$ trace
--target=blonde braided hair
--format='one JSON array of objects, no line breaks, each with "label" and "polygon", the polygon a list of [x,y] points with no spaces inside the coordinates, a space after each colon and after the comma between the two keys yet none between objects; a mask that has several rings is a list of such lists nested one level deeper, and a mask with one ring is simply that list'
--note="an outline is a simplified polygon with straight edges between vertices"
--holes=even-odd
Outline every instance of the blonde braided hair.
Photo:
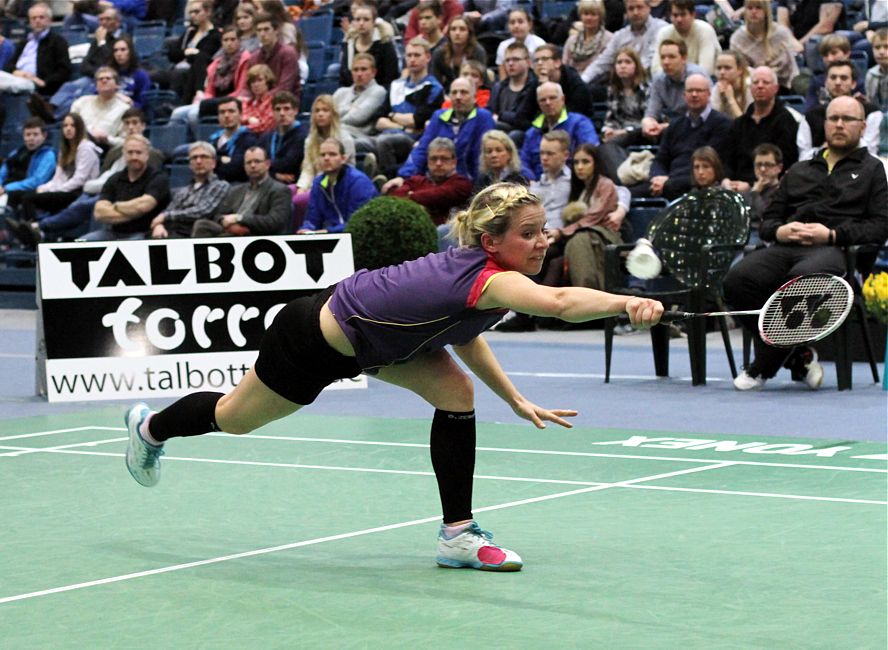
[{"label": "blonde braided hair", "polygon": [[481,191],[476,195],[467,209],[457,213],[450,221],[450,237],[459,242],[460,247],[480,247],[482,233],[487,233],[493,236],[502,236],[508,228],[512,217],[519,208],[530,205],[539,205],[543,202],[537,195],[529,191],[527,187],[516,183],[503,182],[491,185]]}]

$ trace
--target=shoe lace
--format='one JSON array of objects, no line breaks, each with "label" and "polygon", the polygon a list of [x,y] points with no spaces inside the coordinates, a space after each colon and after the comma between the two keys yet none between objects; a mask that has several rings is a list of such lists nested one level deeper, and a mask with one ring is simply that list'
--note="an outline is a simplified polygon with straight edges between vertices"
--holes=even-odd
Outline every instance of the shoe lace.
[{"label": "shoe lace", "polygon": [[482,537],[488,541],[492,541],[493,537],[493,533],[481,528],[476,522],[472,522],[470,526],[465,530],[471,533]]},{"label": "shoe lace", "polygon": [[165,454],[164,447],[156,447],[146,442],[142,447],[143,453],[142,463],[141,464],[144,469],[155,465],[160,457]]}]

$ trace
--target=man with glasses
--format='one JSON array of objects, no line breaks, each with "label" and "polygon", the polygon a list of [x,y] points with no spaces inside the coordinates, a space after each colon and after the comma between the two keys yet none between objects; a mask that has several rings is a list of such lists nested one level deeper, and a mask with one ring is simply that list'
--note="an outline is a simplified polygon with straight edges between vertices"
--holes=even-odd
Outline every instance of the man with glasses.
[{"label": "man with glasses", "polygon": [[112,50],[112,45],[116,39],[125,33],[121,23],[120,15],[117,9],[113,7],[107,7],[98,16],[99,25],[90,40],[90,47],[80,66],[79,75],[91,79],[99,66],[105,65],[111,60]]},{"label": "man with glasses", "polygon": [[515,42],[507,46],[504,61],[507,78],[495,82],[487,108],[492,112],[497,128],[509,133],[515,139],[511,131],[517,131],[523,139],[523,131],[529,128],[537,112],[535,89],[538,83],[536,76],[531,68],[529,51],[524,44]]},{"label": "man with glasses", "polygon": [[384,188],[384,193],[409,199],[425,207],[433,221],[438,226],[445,224],[452,210],[461,208],[468,202],[472,192],[472,180],[457,171],[457,160],[456,149],[452,140],[444,137],[438,137],[431,141],[428,148],[428,165],[426,173],[419,173],[403,178],[393,179],[388,186]]},{"label": "man with glasses", "polygon": [[248,182],[231,186],[226,196],[217,209],[212,219],[200,219],[195,222],[192,232],[193,237],[265,235],[286,234],[290,225],[291,213],[291,195],[288,186],[273,179],[269,173],[271,163],[265,150],[258,146],[251,146],[244,154],[244,166]]},{"label": "man with glasses", "polygon": [[798,124],[793,116],[778,98],[779,84],[775,71],[766,65],[751,70],[751,92],[754,102],[732,124],[722,159],[726,176],[722,183],[723,187],[739,192],[747,192],[756,179],[753,161],[757,146],[768,143],[775,146],[781,151],[784,168],[790,168],[798,159],[798,151],[795,140]]},{"label": "man with glasses", "polygon": [[96,95],[85,95],[78,98],[71,106],[71,112],[79,114],[83,119],[89,133],[93,140],[106,149],[122,143],[124,139],[121,135],[123,114],[130,108],[130,104],[118,95],[119,85],[119,75],[112,67],[102,66],[95,72]]},{"label": "man with glasses", "polygon": [[202,218],[211,218],[229,191],[229,182],[219,179],[214,172],[216,163],[214,146],[204,141],[198,141],[190,144],[188,156],[192,179],[191,183],[175,191],[168,206],[151,221],[151,237],[155,239],[172,238],[190,238],[195,221]]},{"label": "man with glasses", "polygon": [[651,166],[649,183],[642,183],[629,189],[636,196],[662,196],[670,200],[677,198],[692,188],[692,153],[701,146],[712,146],[720,155],[724,156],[724,147],[732,122],[726,115],[712,109],[710,105],[710,79],[702,74],[691,74],[685,81],[685,102],[688,110],[684,115],[673,120],[665,132],[659,148]]},{"label": "man with glasses", "polygon": [[[860,145],[865,125],[865,113],[862,105],[852,97],[842,96],[832,100],[827,108],[824,128],[826,143],[811,159],[798,162],[787,171],[764,215],[760,230],[761,239],[772,244],[743,257],[729,272],[724,281],[724,294],[730,306],[737,310],[760,309],[770,295],[787,280],[803,274],[826,273],[842,276],[846,272],[845,252],[840,247],[856,244],[883,244],[888,237],[888,218],[885,211],[888,204],[888,184],[882,163]],[[755,346],[755,359],[734,381],[735,388],[742,390],[759,389],[783,367],[790,369],[793,380],[803,382],[811,389],[819,388],[823,379],[823,372],[813,348],[803,346],[790,351],[765,345],[758,334],[757,317],[741,317],[744,326],[752,333]]]},{"label": "man with glasses", "polygon": [[563,89],[568,111],[585,115],[591,114],[592,99],[589,86],[582,79],[576,69],[562,64],[562,55],[561,48],[552,44],[546,44],[537,48],[532,55],[534,71],[540,83],[550,81],[559,84]]},{"label": "man with glasses", "polygon": [[68,44],[63,36],[51,32],[52,13],[47,3],[39,2],[32,5],[28,11],[28,17],[30,32],[17,46],[14,54],[7,64],[4,72],[0,72],[0,92],[21,93],[32,93],[36,92],[45,97],[51,96],[70,76],[71,68],[68,53]]},{"label": "man with glasses", "polygon": [[[807,160],[813,157],[818,148],[822,146],[825,140],[824,120],[827,110],[825,105],[817,105],[807,111],[804,120],[799,124],[796,142],[800,160]],[[830,62],[825,73],[825,87],[831,99],[852,95],[856,86],[856,69],[849,60]],[[861,102],[865,113],[865,127],[861,136],[861,142],[873,156],[878,156],[879,138],[879,128],[883,116],[878,107],[861,98]]]}]

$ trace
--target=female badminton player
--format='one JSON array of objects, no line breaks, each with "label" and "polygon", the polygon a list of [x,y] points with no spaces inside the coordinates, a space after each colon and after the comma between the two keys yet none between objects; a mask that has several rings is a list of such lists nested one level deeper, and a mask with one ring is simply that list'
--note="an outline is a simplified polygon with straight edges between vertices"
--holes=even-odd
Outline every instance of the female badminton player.
[{"label": "female badminton player", "polygon": [[537,285],[527,277],[539,273],[547,247],[546,218],[539,198],[520,185],[502,182],[484,189],[452,222],[452,233],[461,246],[398,265],[372,271],[362,270],[318,294],[289,302],[279,313],[263,337],[255,365],[231,393],[197,392],[154,414],[142,403],[131,408],[126,416],[129,438],[126,461],[130,474],[143,486],[153,486],[160,480],[160,457],[167,439],[221,431],[242,435],[311,404],[325,386],[340,378],[351,378],[363,372],[412,391],[435,407],[430,440],[431,458],[443,507],[443,522],[438,535],[437,563],[443,567],[506,571],[520,571],[523,562],[518,554],[492,543],[492,535],[473,520],[471,504],[476,441],[473,382],[445,349],[448,344],[469,369],[520,415],[542,429],[547,421],[570,427],[565,418],[577,415],[575,410],[542,408],[523,397],[501,368],[481,334],[508,310],[578,322],[626,312],[636,328],[656,325],[664,309],[659,302],[575,287],[556,288]]}]

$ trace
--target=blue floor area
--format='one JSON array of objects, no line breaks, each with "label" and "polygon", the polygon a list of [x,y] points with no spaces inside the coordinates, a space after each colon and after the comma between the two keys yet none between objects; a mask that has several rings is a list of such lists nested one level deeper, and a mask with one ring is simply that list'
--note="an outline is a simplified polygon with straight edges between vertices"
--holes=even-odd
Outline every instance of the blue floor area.
[{"label": "blue floor area", "polygon": [[[873,382],[866,364],[854,364],[854,390],[837,392],[834,364],[824,362],[825,380],[821,390],[813,392],[789,380],[788,372],[778,375],[760,392],[740,393],[733,389],[724,350],[717,335],[709,335],[708,385],[692,387],[685,341],[673,341],[671,352],[671,378],[655,379],[649,340],[643,335],[617,338],[610,384],[603,383],[604,357],[601,332],[540,332],[517,335],[488,334],[488,339],[505,369],[526,398],[548,408],[576,408],[580,413],[574,422],[587,427],[643,430],[661,432],[772,437],[797,437],[855,441],[886,441],[886,393]],[[34,394],[34,330],[6,327],[0,311],[0,419],[36,415],[55,415],[113,405],[113,401],[76,404],[50,404]],[[430,417],[430,406],[408,392],[371,379],[368,390],[330,391],[305,410],[315,414],[416,418]],[[481,384],[476,390],[478,418],[488,422],[518,422],[511,409]],[[735,332],[735,352],[739,362],[740,338]],[[157,401],[152,406],[161,407],[167,402]]]}]

